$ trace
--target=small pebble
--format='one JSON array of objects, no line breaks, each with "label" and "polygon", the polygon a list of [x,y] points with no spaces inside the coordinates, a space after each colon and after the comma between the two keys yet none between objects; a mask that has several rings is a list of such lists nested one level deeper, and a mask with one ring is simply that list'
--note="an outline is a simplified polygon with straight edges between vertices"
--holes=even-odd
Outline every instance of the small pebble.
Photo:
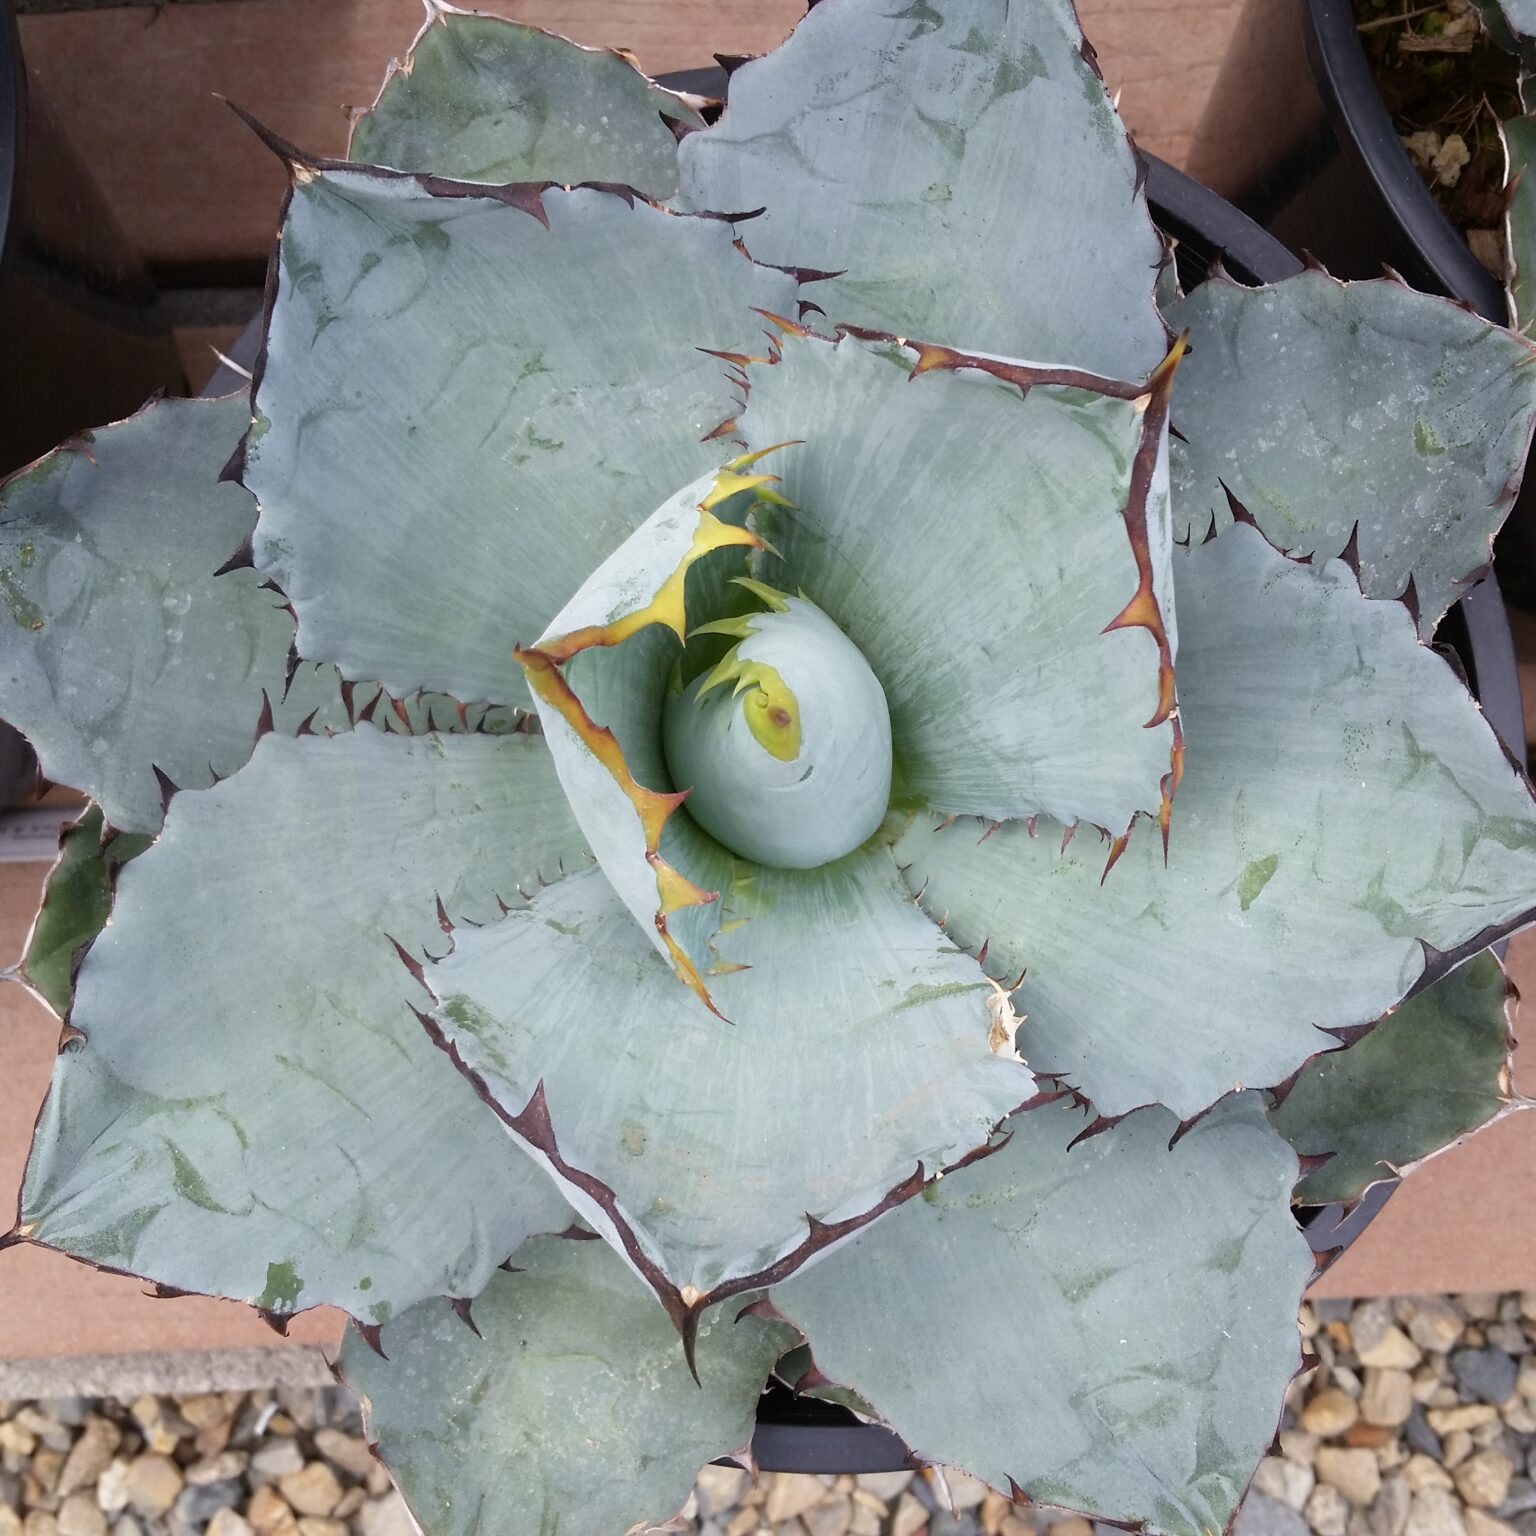
[{"label": "small pebble", "polygon": [[129,1503],[138,1514],[153,1516],[163,1515],[173,1506],[185,1482],[176,1463],[162,1454],[144,1453],[129,1464],[126,1484]]},{"label": "small pebble", "polygon": [[1450,1361],[1462,1398],[1495,1405],[1502,1404],[1515,1394],[1519,1371],[1517,1361],[1503,1350],[1493,1347],[1478,1349],[1460,1349],[1451,1354]]},{"label": "small pebble", "polygon": [[1402,1425],[1410,1418],[1415,1407],[1412,1379],[1406,1370],[1398,1368],[1372,1368],[1367,1371],[1360,1404],[1360,1414],[1368,1423],[1391,1427]]},{"label": "small pebble", "polygon": [[1309,1528],[1303,1517],[1287,1506],[1260,1494],[1250,1493],[1241,1506],[1232,1536],[1309,1536]]},{"label": "small pebble", "polygon": [[1438,1461],[1443,1455],[1443,1446],[1440,1437],[1429,1425],[1421,1406],[1416,1404],[1403,1427],[1405,1438],[1413,1450]]},{"label": "small pebble", "polygon": [[1416,1303],[1414,1312],[1407,1324],[1407,1330],[1412,1341],[1426,1352],[1444,1354],[1449,1352],[1459,1338],[1463,1329],[1463,1321],[1455,1306],[1446,1298],[1419,1298]]},{"label": "small pebble", "polygon": [[1253,1478],[1252,1486],[1258,1492],[1299,1512],[1303,1510],[1312,1491],[1316,1480],[1312,1469],[1284,1457],[1269,1456],[1262,1461]]},{"label": "small pebble", "polygon": [[1412,1496],[1412,1492],[1405,1477],[1397,1472],[1383,1479],[1381,1489],[1368,1514],[1368,1522],[1372,1536],[1403,1536]]},{"label": "small pebble", "polygon": [[1353,1506],[1367,1506],[1375,1499],[1381,1488],[1380,1468],[1372,1450],[1323,1446],[1318,1450],[1315,1467],[1318,1479],[1338,1490]]},{"label": "small pebble", "polygon": [[1351,1511],[1348,1500],[1338,1489],[1328,1484],[1319,1482],[1308,1499],[1303,1513],[1307,1524],[1318,1536],[1345,1536]]},{"label": "small pebble", "polygon": [[1508,1492],[1514,1471],[1513,1463],[1507,1454],[1497,1449],[1486,1449],[1470,1457],[1455,1469],[1454,1477],[1457,1490],[1468,1505],[1491,1510],[1502,1504]]},{"label": "small pebble", "polygon": [[1336,1387],[1329,1387],[1318,1394],[1307,1403],[1301,1414],[1301,1427],[1307,1432],[1322,1438],[1328,1438],[1342,1433],[1358,1419],[1360,1410],[1354,1398]]},{"label": "small pebble", "polygon": [[1466,1536],[1460,1505],[1450,1490],[1436,1486],[1427,1488],[1413,1495],[1403,1536]]}]

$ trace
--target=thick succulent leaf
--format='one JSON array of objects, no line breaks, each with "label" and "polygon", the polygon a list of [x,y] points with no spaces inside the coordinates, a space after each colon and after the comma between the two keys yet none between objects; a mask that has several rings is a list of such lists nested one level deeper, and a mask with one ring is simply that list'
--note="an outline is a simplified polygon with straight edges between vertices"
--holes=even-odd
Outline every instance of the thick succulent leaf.
[{"label": "thick succulent leaf", "polygon": [[1003,1149],[955,1174],[771,1294],[777,1309],[806,1332],[821,1371],[861,1393],[919,1456],[961,1467],[1006,1491],[1012,1480],[1029,1498],[1180,1536],[1223,1531],[1276,1427],[1287,1384],[1301,1361],[1294,1312],[1312,1271],[1311,1252],[1290,1218],[1288,1196],[1297,1163],[1288,1146],[1267,1126],[1257,1094],[1222,1102],[1170,1149],[1177,1119],[1162,1109],[1147,1109],[1069,1150],[1084,1117],[1061,1102],[1014,1116]]},{"label": "thick succulent leaf", "polygon": [[536,27],[494,16],[458,11],[434,0],[404,62],[392,65],[376,103],[353,124],[349,159],[487,184],[545,181],[568,185],[589,182],[623,183],[656,200],[670,197],[678,187],[677,138],[663,118],[698,128],[704,124],[686,100],[656,85],[619,52],[582,47]]},{"label": "thick succulent leaf", "polygon": [[974,948],[990,938],[989,966],[1025,978],[1018,992],[1020,1050],[1036,1071],[1064,1073],[1107,1116],[1153,1101],[1191,1116],[1234,1087],[1279,1084],[1328,1041],[1315,1030],[1366,1026],[1401,998],[1424,970],[1426,947],[1453,952],[1484,932],[1527,921],[1536,902],[1536,812],[1528,789],[1447,662],[1420,642],[1404,606],[1364,599],[1341,561],[1315,571],[1281,557],[1252,527],[1240,524],[1173,560],[1180,627],[1179,690],[1190,747],[1167,861],[1155,836],[1137,835],[1101,887],[1103,852],[1081,833],[1063,851],[1060,827],[1010,823],[983,841],[980,824],[918,818],[896,846],[910,885],[958,942]]},{"label": "thick succulent leaf", "polygon": [[1486,951],[1404,1003],[1351,1047],[1317,1056],[1307,1065],[1271,1117],[1276,1128],[1304,1157],[1328,1159],[1308,1173],[1296,1190],[1297,1200],[1312,1204],[1357,1200],[1367,1185],[1440,1150],[1494,1117],[1508,1103],[1510,1089],[1511,1013],[1514,995],[1494,954]]},{"label": "thick succulent leaf", "polygon": [[[789,334],[777,364],[755,368],[741,429],[752,450],[791,440],[771,461],[792,507],[768,507],[758,521],[781,561],[765,556],[761,567],[774,586],[801,591],[836,620],[867,658],[889,701],[899,794],[937,809],[999,818],[1042,813],[1123,830],[1137,811],[1158,812],[1178,728],[1174,705],[1170,519],[1162,457],[1166,373],[1160,375],[1151,402],[1049,385],[1055,372],[993,363],[1003,377],[958,366],[958,354]],[[965,530],[961,538],[935,537],[945,527]]]},{"label": "thick succulent leaf", "polygon": [[1500,126],[1506,153],[1508,196],[1506,215],[1506,243],[1509,266],[1509,294],[1513,324],[1525,332],[1536,315],[1536,178],[1529,171],[1536,158],[1536,117],[1525,116],[1504,121]]},{"label": "thick succulent leaf", "polygon": [[376,1323],[427,1294],[473,1295],[527,1233],[569,1224],[551,1183],[517,1150],[424,1036],[409,1007],[420,993],[400,957],[447,947],[442,920],[487,921],[562,862],[584,857],[542,740],[530,735],[397,738],[362,730],[334,737],[263,738],[247,768],[209,792],[176,797],[158,843],[121,872],[113,918],[81,963],[71,1021],[87,1038],[61,1055],[24,1184],[21,1232],[41,1242],[181,1288],[229,1295],[286,1313],[327,1300]]},{"label": "thick succulent leaf", "polygon": [[1124,378],[1147,374],[1166,348],[1152,292],[1162,247],[1148,215],[1132,151],[1085,45],[1069,0],[1009,6],[1008,0],[856,0],[816,7],[781,48],[734,71],[723,119],[679,146],[685,205],[733,213],[766,210],[740,228],[756,259],[842,274],[816,285],[813,297],[833,321],[864,324],[919,339],[1073,364]]},{"label": "thick succulent leaf", "polygon": [[687,817],[674,814],[681,802],[663,755],[663,702],[688,629],[711,610],[697,605],[700,580],[718,587],[710,567],[734,551],[733,571],[762,541],[745,525],[755,489],[772,477],[743,475],[728,468],[709,472],[670,497],[592,573],[531,649],[516,652],[540,706],[555,766],[587,841],[614,889],[682,980],[708,1004],[709,947],[720,924],[718,896],[731,874],[732,858]]},{"label": "thick succulent leaf", "polygon": [[73,963],[77,952],[101,931],[111,911],[113,870],[145,849],[151,840],[144,834],[120,834],[103,844],[104,818],[100,806],[90,806],[78,821],[62,829],[59,856],[45,883],[42,899],[18,973],[61,1017],[67,1012],[72,994]]},{"label": "thick succulent leaf", "polygon": [[1362,589],[1371,597],[1398,597],[1412,580],[1425,636],[1491,557],[1491,540],[1514,501],[1536,411],[1536,347],[1445,300],[1419,294],[1394,279],[1344,284],[1311,270],[1265,288],[1248,289],[1227,280],[1207,281],[1168,313],[1170,324],[1190,331],[1190,355],[1178,372],[1173,401],[1172,478],[1179,538],[1231,522],[1230,491],[1274,544],[1300,557],[1332,558],[1355,543]]},{"label": "thick succulent leaf", "polygon": [[284,221],[278,277],[244,478],[262,503],[255,558],[294,601],[303,655],[336,662],[347,677],[379,679],[395,696],[430,688],[464,699],[526,699],[511,650],[534,639],[596,566],[673,490],[720,461],[718,445],[703,440],[735,407],[721,363],[699,347],[732,348],[760,326],[747,306],[793,304],[794,279],[750,264],[733,246],[729,224],[674,215],[607,191],[519,188],[493,193],[362,170],[305,171],[297,176]]},{"label": "thick succulent leaf", "polygon": [[0,594],[11,620],[0,625],[0,713],[30,739],[49,778],[90,794],[119,829],[153,832],[162,819],[162,786],[156,770],[182,788],[205,788],[248,760],[267,688],[280,688],[294,629],[281,594],[262,589],[262,577],[248,568],[217,575],[250,533],[256,510],[247,492],[218,478],[250,416],[244,396],[218,400],[163,400],[127,420],[83,436],[13,477],[0,492]]},{"label": "thick succulent leaf", "polygon": [[985,1142],[990,1127],[1032,1094],[1033,1080],[1016,1061],[991,1053],[995,990],[977,964],[956,950],[907,897],[887,849],[876,843],[833,865],[805,873],[744,866],[725,900],[722,960],[746,968],[713,977],[712,990],[726,1024],[676,981],[598,871],[571,876],[490,928],[456,932],[454,952],[425,972],[439,1003],[434,1025],[517,1135],[552,1164],[585,1217],[620,1244],[675,1312],[733,1292],[774,1264],[789,1270],[827,1244],[836,1227],[916,1191],[918,1167],[933,1174]]},{"label": "thick succulent leaf", "polygon": [[427,1536],[542,1536],[560,1530],[618,1533],[660,1525],[681,1511],[701,1465],[749,1444],[758,1399],[775,1357],[792,1335],[784,1326],[718,1309],[699,1328],[693,1378],[672,1325],[649,1293],[605,1243],[545,1236],[525,1243],[515,1256],[516,1272],[497,1275],[473,1304],[474,1331],[438,1299],[414,1307],[383,1330],[383,1358],[349,1335],[341,1359],[342,1375],[363,1396],[367,1427]]}]

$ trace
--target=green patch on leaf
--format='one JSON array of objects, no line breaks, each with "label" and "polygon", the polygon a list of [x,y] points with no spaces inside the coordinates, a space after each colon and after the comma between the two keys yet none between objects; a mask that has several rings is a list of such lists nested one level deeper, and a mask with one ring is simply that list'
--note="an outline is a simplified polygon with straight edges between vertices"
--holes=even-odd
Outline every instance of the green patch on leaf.
[{"label": "green patch on leaf", "polygon": [[277,1312],[293,1311],[303,1287],[303,1283],[291,1259],[268,1264],[265,1289],[254,1304],[260,1309]]},{"label": "green patch on leaf", "polygon": [[1247,912],[1263,891],[1277,870],[1279,863],[1278,854],[1271,854],[1247,864],[1238,881],[1237,888],[1241,910]]}]

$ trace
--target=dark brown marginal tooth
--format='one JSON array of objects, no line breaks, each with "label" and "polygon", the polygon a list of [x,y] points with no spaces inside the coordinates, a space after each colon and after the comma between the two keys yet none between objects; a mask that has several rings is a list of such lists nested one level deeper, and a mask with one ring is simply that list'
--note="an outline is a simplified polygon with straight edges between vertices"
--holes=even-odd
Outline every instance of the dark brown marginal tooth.
[{"label": "dark brown marginal tooth", "polygon": [[1358,587],[1360,583],[1359,521],[1357,519],[1352,527],[1350,536],[1339,557],[1353,573]]},{"label": "dark brown marginal tooth", "polygon": [[[254,567],[254,549],[252,535],[247,535],[228,560],[213,573],[215,578],[228,574],[236,570]],[[225,470],[221,472],[220,481],[233,478],[228,475],[229,466],[227,464]]]},{"label": "dark brown marginal tooth", "polygon": [[1131,834],[1131,828],[1127,828],[1126,832],[1112,839],[1109,853],[1099,883],[1103,885],[1127,848]]},{"label": "dark brown marginal tooth", "polygon": [[1325,276],[1329,275],[1325,266],[1310,249],[1303,247],[1299,253],[1305,270],[1317,273]]},{"label": "dark brown marginal tooth", "polygon": [[1068,1143],[1068,1152],[1083,1142],[1093,1138],[1112,1128],[1125,1116],[1107,1116],[1100,1114],[1092,1121]]},{"label": "dark brown marginal tooth", "polygon": [[424,968],[397,939],[390,935],[384,934],[389,942],[395,949],[399,958],[419,985],[430,992],[424,977]]},{"label": "dark brown marginal tooth", "polygon": [[587,1242],[592,1241],[601,1241],[600,1235],[573,1222],[569,1227],[554,1235],[566,1240]]},{"label": "dark brown marginal tooth", "polygon": [[264,736],[271,733],[275,729],[273,705],[269,694],[265,688],[262,691],[262,707],[258,720],[254,739],[259,740]]},{"label": "dark brown marginal tooth", "polygon": [[1214,1102],[1186,1119],[1181,1120],[1168,1141],[1168,1149],[1170,1153],[1178,1143],[1208,1115],[1215,1106]]},{"label": "dark brown marginal tooth", "polygon": [[437,920],[443,933],[450,936],[455,932],[455,926],[450,918],[440,895],[435,897]]},{"label": "dark brown marginal tooth", "polygon": [[158,765],[152,764],[152,769],[159,787],[162,815],[167,814],[172,799],[178,791],[178,787]]},{"label": "dark brown marginal tooth", "polygon": [[1328,1027],[1317,1026],[1321,1032],[1328,1035],[1346,1047],[1356,1043],[1375,1028],[1379,1020],[1373,1019],[1365,1023],[1355,1025]]},{"label": "dark brown marginal tooth", "polygon": [[265,1324],[281,1337],[286,1338],[293,1314],[283,1312],[273,1309],[258,1308],[256,1310],[258,1315]]},{"label": "dark brown marginal tooth", "polygon": [[448,1297],[449,1306],[455,1314],[478,1338],[483,1336],[472,1315],[472,1298],[462,1297]]},{"label": "dark brown marginal tooth", "polygon": [[379,1358],[387,1361],[388,1357],[382,1349],[382,1325],[375,1323],[366,1323],[354,1317],[351,1324],[364,1342]]},{"label": "dark brown marginal tooth", "polygon": [[638,201],[650,201],[641,196],[633,187],[623,183],[592,180],[575,184],[583,189],[605,192],[618,197],[633,209]]},{"label": "dark brown marginal tooth", "polygon": [[736,1315],[737,1322],[747,1317],[794,1326],[791,1320],[780,1311],[769,1297],[765,1295],[743,1306]]},{"label": "dark brown marginal tooth", "polygon": [[1407,609],[1417,630],[1421,624],[1421,608],[1414,575],[1410,572],[1406,586],[1399,600]]},{"label": "dark brown marginal tooth", "polygon": [[431,196],[443,198],[490,198],[532,216],[547,230],[551,226],[542,200],[543,194],[558,185],[550,181],[501,185],[470,184],[430,175],[421,175],[404,179],[413,179]]}]

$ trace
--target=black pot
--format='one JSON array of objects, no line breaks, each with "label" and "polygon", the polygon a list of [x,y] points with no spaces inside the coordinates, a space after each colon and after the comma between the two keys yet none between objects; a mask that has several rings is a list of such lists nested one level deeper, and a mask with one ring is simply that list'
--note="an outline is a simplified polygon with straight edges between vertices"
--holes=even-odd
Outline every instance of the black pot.
[{"label": "black pot", "polygon": [[1291,249],[1309,251],[1338,277],[1376,278],[1386,264],[1417,288],[1470,303],[1485,318],[1505,324],[1509,315],[1502,285],[1480,264],[1440,208],[1401,144],[1359,39],[1351,0],[1274,0],[1255,26],[1241,29],[1219,75],[1197,136],[1199,169],[1232,201]]},{"label": "black pot", "polygon": [[24,67],[11,0],[0,0],[0,360],[0,476],[19,468],[79,431],[133,414],[153,393],[183,393],[185,382],[171,335],[157,308],[155,289],[84,165],[73,152]]},{"label": "black pot", "polygon": [[[1276,239],[1223,198],[1163,161],[1147,156],[1146,190],[1157,227],[1178,241],[1176,256],[1179,275],[1186,290],[1203,281],[1219,256],[1230,275],[1250,284],[1278,281],[1302,271],[1302,263]],[[776,1383],[761,1401],[752,1450],[761,1470],[833,1474],[903,1470],[911,1465],[906,1446],[889,1430],[861,1423],[839,1406],[797,1396]],[[1442,628],[1454,643],[1488,715],[1508,742],[1523,743],[1523,723],[1513,643],[1495,579],[1491,575],[1464,598]],[[1331,1206],[1314,1209],[1303,1218],[1307,1238],[1318,1255],[1343,1251],[1364,1229],[1396,1188],[1396,1180],[1377,1183],[1353,1209]],[[718,97],[725,88],[718,70],[697,70],[662,76],[663,85]],[[261,334],[258,316],[230,350],[230,359],[247,370],[254,364]],[[246,382],[237,371],[222,365],[203,392],[209,396],[237,391]]]}]

